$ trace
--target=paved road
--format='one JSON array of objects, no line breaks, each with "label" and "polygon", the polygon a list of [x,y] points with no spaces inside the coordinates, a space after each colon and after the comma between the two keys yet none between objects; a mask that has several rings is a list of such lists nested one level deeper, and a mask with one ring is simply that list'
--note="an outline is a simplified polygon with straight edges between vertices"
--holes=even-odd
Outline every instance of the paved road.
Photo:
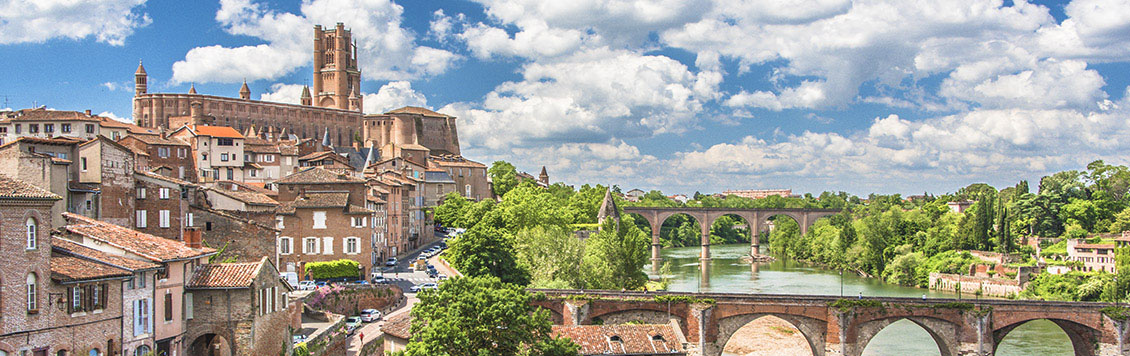
[{"label": "paved road", "polygon": [[[414,261],[421,252],[417,251],[411,254],[397,266],[384,272],[385,278],[405,291],[406,301],[405,305],[385,316],[381,320],[363,325],[350,340],[347,356],[355,356],[359,355],[361,348],[364,344],[382,336],[381,328],[388,317],[409,312],[414,304],[418,301],[415,293],[410,292],[412,286],[436,281],[436,279],[428,277],[425,271],[416,271],[409,267],[409,262]],[[439,245],[437,242],[425,247],[425,249],[433,245]],[[442,266],[437,265],[437,269],[443,270]],[[436,264],[433,259],[429,263]],[[364,341],[360,338],[364,335]]]}]

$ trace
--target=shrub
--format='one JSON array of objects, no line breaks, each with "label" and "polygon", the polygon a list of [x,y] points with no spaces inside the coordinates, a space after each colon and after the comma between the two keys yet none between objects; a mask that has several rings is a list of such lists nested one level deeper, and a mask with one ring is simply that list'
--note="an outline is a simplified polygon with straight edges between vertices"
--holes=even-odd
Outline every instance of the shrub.
[{"label": "shrub", "polygon": [[359,276],[359,264],[352,260],[344,259],[340,260],[321,262],[312,262],[305,264],[305,271],[315,279],[347,278],[351,277],[355,278]]}]

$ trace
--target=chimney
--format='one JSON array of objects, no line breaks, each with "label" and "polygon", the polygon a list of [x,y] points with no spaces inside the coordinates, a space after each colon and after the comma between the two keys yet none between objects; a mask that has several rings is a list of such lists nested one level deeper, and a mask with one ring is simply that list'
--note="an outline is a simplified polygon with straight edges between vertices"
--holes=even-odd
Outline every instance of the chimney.
[{"label": "chimney", "polygon": [[183,240],[187,247],[196,249],[200,249],[202,246],[202,240],[201,231],[196,227],[186,227],[183,234]]},{"label": "chimney", "polygon": [[92,110],[88,109],[84,111],[85,115],[87,116],[91,116],[91,111]]}]

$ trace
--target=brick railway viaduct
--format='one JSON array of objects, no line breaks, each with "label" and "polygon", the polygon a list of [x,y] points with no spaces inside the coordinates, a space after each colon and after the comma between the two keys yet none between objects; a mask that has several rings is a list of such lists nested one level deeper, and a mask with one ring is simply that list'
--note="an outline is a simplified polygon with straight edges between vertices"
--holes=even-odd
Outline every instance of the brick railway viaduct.
[{"label": "brick railway viaduct", "polygon": [[692,351],[703,356],[720,356],[725,345],[739,328],[763,316],[774,316],[789,322],[799,330],[816,356],[860,356],[872,337],[891,323],[906,319],[922,327],[932,336],[943,356],[993,355],[1002,339],[1016,327],[1031,320],[1046,319],[1060,326],[1070,339],[1077,356],[1129,355],[1125,318],[1112,317],[1112,304],[1067,302],[893,298],[843,298],[830,296],[731,294],[718,293],[632,292],[565,290],[531,290],[547,295],[544,299],[536,298],[533,304],[550,311],[554,322],[562,325],[646,323],[678,322]]},{"label": "brick railway viaduct", "polygon": [[[652,234],[652,262],[660,261],[660,229],[665,220],[674,215],[683,214],[688,215],[696,219],[700,226],[701,232],[701,252],[700,259],[706,260],[710,259],[710,228],[717,218],[727,215],[735,215],[745,220],[750,227],[751,255],[756,255],[760,253],[759,247],[758,234],[763,223],[771,216],[782,215],[790,217],[798,223],[802,235],[806,234],[809,228],[820,218],[837,214],[841,211],[837,209],[812,209],[790,208],[768,209],[718,208],[706,208],[684,207],[673,208],[665,207],[624,207],[622,212],[640,215],[648,221]],[[652,265],[657,266],[657,262]]]}]

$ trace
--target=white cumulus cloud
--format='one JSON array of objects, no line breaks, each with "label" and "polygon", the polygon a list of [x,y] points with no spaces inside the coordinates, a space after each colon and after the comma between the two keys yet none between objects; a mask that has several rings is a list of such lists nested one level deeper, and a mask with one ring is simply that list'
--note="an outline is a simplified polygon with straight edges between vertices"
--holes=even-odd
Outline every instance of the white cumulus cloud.
[{"label": "white cumulus cloud", "polygon": [[11,0],[0,2],[0,44],[31,43],[41,43],[51,39],[62,38],[77,40],[92,36],[96,41],[120,47],[134,31],[151,23],[151,19],[143,10],[146,0]]},{"label": "white cumulus cloud", "polygon": [[427,103],[426,97],[412,88],[410,83],[406,81],[395,81],[384,85],[374,94],[367,94],[363,95],[365,112],[371,114],[378,113],[382,113],[405,106],[411,106],[426,107]]}]

